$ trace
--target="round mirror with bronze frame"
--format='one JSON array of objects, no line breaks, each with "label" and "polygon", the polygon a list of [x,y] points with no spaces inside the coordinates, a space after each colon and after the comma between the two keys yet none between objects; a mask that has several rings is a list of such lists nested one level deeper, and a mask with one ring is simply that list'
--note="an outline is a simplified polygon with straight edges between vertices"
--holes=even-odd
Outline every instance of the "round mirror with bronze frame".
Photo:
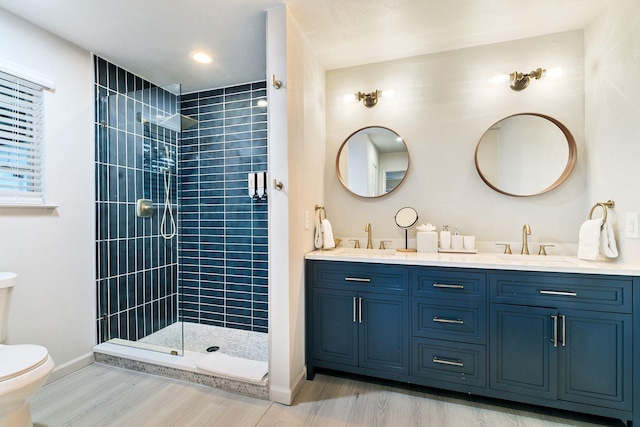
[{"label": "round mirror with bronze frame", "polygon": [[485,132],[476,146],[475,163],[477,171],[483,181],[493,190],[506,195],[521,197],[531,196],[545,193],[559,186],[571,175],[577,160],[577,146],[574,138],[568,129],[560,122],[552,117],[537,113],[520,113],[506,117],[495,123]]},{"label": "round mirror with bronze frame", "polygon": [[388,128],[380,126],[371,126],[357,130],[347,137],[338,151],[336,159],[336,173],[342,185],[349,191],[358,196],[370,198],[382,197],[399,187],[405,178],[409,167],[409,155],[407,147],[403,139],[394,131]]}]

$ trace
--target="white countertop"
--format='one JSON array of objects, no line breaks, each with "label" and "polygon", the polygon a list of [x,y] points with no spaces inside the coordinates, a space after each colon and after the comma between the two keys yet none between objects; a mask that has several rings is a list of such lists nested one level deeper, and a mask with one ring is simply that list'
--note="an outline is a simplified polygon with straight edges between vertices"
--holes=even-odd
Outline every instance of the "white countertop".
[{"label": "white countertop", "polygon": [[445,267],[532,271],[551,272],[619,275],[640,276],[640,266],[620,264],[609,261],[591,261],[581,260],[574,256],[551,255],[547,256],[487,253],[470,254],[456,253],[431,253],[401,252],[394,249],[379,250],[373,249],[356,249],[339,247],[327,250],[316,250],[305,255],[305,259],[334,261],[357,262]]}]

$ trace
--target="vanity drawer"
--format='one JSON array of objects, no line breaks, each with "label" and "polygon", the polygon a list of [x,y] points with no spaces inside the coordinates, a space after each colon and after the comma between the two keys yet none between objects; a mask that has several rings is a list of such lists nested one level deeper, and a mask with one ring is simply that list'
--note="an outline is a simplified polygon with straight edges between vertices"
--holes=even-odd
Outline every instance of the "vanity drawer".
[{"label": "vanity drawer", "polygon": [[313,279],[313,286],[318,287],[340,289],[350,289],[362,291],[390,292],[396,294],[408,294],[409,273],[407,268],[371,263],[331,262],[325,262],[319,261],[313,263],[312,273]]},{"label": "vanity drawer", "polygon": [[486,347],[481,345],[460,343],[418,338],[412,342],[412,368],[411,375],[420,378],[464,384],[480,387],[485,387],[487,374],[486,365]]},{"label": "vanity drawer", "polygon": [[616,276],[528,272],[524,273],[514,272],[489,274],[490,292],[490,302],[536,306],[582,309],[600,311],[631,312],[632,306],[632,278],[624,276]]},{"label": "vanity drawer", "polygon": [[486,340],[486,304],[475,301],[466,301],[448,302],[441,300],[418,298],[414,298],[412,309],[412,335],[421,337],[484,344]]},{"label": "vanity drawer", "polygon": [[470,270],[441,268],[423,268],[412,269],[412,295],[422,297],[457,299],[465,299],[484,300],[486,293],[486,274],[479,272]]}]

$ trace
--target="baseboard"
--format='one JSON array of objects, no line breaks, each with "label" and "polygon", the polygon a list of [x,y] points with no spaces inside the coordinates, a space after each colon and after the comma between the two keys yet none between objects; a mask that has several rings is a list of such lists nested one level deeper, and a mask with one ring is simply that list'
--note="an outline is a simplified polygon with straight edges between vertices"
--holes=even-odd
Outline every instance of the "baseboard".
[{"label": "baseboard", "polygon": [[93,351],[63,364],[56,366],[47,380],[47,384],[57,380],[91,364],[94,363],[94,358]]},{"label": "baseboard", "polygon": [[296,398],[302,387],[306,381],[306,365],[296,378],[293,385],[292,390],[293,388],[291,403]]},{"label": "baseboard", "polygon": [[291,388],[286,388],[270,386],[269,395],[269,400],[286,405],[291,405],[297,395],[300,391],[306,380],[306,366],[299,374],[295,379],[293,383]]}]

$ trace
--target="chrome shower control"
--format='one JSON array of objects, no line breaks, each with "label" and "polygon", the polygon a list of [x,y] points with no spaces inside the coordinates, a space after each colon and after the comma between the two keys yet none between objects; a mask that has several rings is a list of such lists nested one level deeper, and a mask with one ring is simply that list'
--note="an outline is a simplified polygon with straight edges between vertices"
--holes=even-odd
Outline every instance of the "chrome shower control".
[{"label": "chrome shower control", "polygon": [[138,199],[136,206],[136,212],[138,217],[147,218],[152,217],[154,212],[153,204],[152,200],[148,199]]}]

